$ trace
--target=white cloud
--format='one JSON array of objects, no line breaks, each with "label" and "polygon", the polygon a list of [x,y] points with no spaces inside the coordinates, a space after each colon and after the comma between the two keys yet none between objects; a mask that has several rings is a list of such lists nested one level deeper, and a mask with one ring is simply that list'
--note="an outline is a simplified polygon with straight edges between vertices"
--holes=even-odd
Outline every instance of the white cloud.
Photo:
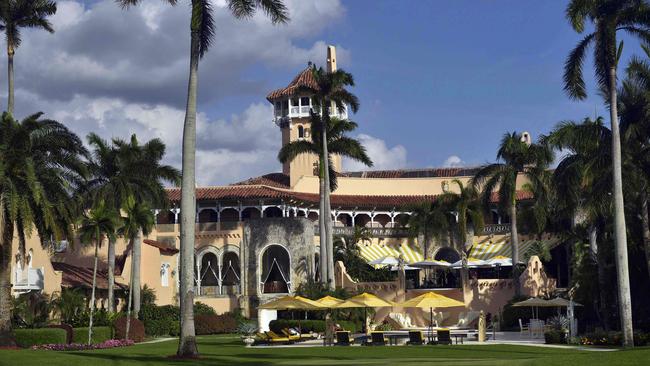
[{"label": "white cloud", "polygon": [[443,163],[443,167],[462,167],[466,164],[465,163],[459,156],[455,155],[450,155]]},{"label": "white cloud", "polygon": [[[114,0],[99,0],[95,2],[65,0],[58,2],[58,12],[52,19],[56,33],[28,30],[23,33],[23,43],[16,53],[16,115],[20,117],[40,110],[65,124],[83,138],[92,131],[107,139],[114,137],[127,138],[134,132],[141,141],[157,137],[167,144],[166,162],[180,167],[182,129],[187,78],[189,41],[189,9],[184,1],[173,7],[159,0],[144,1],[141,5],[123,11]],[[300,70],[309,60],[321,63],[325,58],[327,42],[316,37],[346,15],[340,0],[286,0],[292,21],[285,25],[273,25],[261,11],[251,19],[235,20],[222,0],[214,0],[217,32],[213,46],[201,61],[197,123],[197,183],[202,184],[226,184],[253,176],[280,170],[276,157],[281,141],[280,130],[272,124],[272,108],[264,99],[266,92],[281,85],[267,85],[267,74],[249,73],[253,69],[262,67]],[[214,115],[214,106],[226,99],[243,95],[251,96],[255,102],[230,116]],[[350,52],[337,45],[339,63],[349,64]],[[0,84],[6,84],[6,75],[0,72]],[[0,97],[6,98],[5,90],[0,88]]]},{"label": "white cloud", "polygon": [[349,159],[344,159],[343,166],[346,171],[368,170],[371,169],[376,170],[405,168],[407,163],[407,151],[405,147],[401,145],[396,145],[389,148],[384,140],[364,134],[360,134],[357,138],[366,149],[369,156],[374,164],[372,168],[369,168],[363,164]]}]

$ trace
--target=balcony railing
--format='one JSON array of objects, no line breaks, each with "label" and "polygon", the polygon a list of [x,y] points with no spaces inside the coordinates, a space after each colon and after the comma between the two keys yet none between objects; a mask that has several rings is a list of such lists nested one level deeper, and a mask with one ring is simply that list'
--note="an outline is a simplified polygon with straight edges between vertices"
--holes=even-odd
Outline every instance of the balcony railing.
[{"label": "balcony railing", "polygon": [[[203,233],[225,231],[231,231],[239,229],[242,223],[238,221],[225,221],[221,222],[215,222],[197,223],[195,227],[195,232],[198,234]],[[180,232],[180,224],[156,224],[156,229],[158,233],[167,233],[174,234]]]},{"label": "balcony railing", "polygon": [[[293,106],[286,109],[281,110],[275,109],[274,114],[274,118],[273,120],[275,124],[281,127],[285,127],[287,122],[291,118],[299,118],[310,117],[311,106]],[[337,110],[332,110],[331,117],[342,119],[347,119],[348,117],[347,108],[341,113]]]},{"label": "balcony railing", "polygon": [[42,290],[44,286],[44,268],[32,268],[22,269],[16,268],[14,272],[14,281],[13,290],[18,292],[22,292],[34,290]]},{"label": "balcony railing", "polygon": [[509,233],[511,230],[511,225],[509,224],[489,224],[484,226],[482,231],[479,233],[483,235],[490,234],[496,234]]},{"label": "balcony railing", "polygon": [[[403,228],[383,228],[367,227],[368,233],[371,237],[407,237],[409,234],[407,230]],[[355,227],[342,227],[333,227],[333,236],[354,236]],[[320,235],[320,230],[317,224],[314,229],[315,231],[315,235]]]}]

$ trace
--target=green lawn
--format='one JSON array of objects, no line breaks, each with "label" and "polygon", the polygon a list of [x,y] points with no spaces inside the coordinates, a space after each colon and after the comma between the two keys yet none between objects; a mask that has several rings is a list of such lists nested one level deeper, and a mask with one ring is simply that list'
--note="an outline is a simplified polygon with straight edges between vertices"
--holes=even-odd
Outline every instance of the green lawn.
[{"label": "green lawn", "polygon": [[559,365],[641,365],[650,364],[650,347],[612,352],[593,352],[568,349],[499,345],[477,346],[466,346],[460,345],[442,346],[363,347],[263,348],[244,348],[238,338],[212,336],[199,338],[199,349],[202,355],[200,360],[184,361],[173,360],[167,357],[175,353],[176,341],[171,341],[107,350],[75,352],[64,352],[21,350],[17,351],[0,350],[0,365],[76,366],[131,365],[250,365],[258,366],[273,365],[392,365],[404,366],[430,364],[443,365],[542,365],[546,366]]}]

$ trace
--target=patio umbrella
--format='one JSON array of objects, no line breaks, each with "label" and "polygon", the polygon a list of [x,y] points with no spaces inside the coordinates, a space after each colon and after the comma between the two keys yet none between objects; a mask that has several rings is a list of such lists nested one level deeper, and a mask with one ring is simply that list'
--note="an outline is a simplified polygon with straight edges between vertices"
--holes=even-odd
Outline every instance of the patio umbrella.
[{"label": "patio umbrella", "polygon": [[[570,301],[560,297],[558,297],[547,301],[548,306],[564,307],[568,307],[570,305]],[[573,306],[584,306],[578,303],[574,302],[573,302]]]},{"label": "patio umbrella", "polygon": [[[275,310],[286,310],[290,311],[297,310],[315,310],[324,309],[325,307],[317,302],[300,296],[284,296],[259,306],[258,309]],[[298,319],[298,327],[301,334],[300,319]]]},{"label": "patio umbrella", "polygon": [[399,264],[399,263],[398,259],[392,256],[386,256],[369,262],[370,265],[383,266],[395,266]]},{"label": "patio umbrella", "polygon": [[373,294],[367,293],[362,293],[362,294],[352,297],[334,307],[337,308],[364,308],[364,331],[367,331],[365,324],[366,314],[367,308],[384,307],[390,307],[395,306],[393,302],[382,299]]},{"label": "patio umbrella", "polygon": [[423,260],[423,261],[412,263],[409,265],[412,267],[424,268],[431,267],[441,267],[445,268],[447,267],[451,267],[451,265],[449,262],[440,260]]},{"label": "patio umbrella", "polygon": [[459,301],[434,292],[428,292],[399,304],[399,306],[410,308],[420,308],[424,309],[429,308],[430,312],[429,337],[431,338],[433,327],[433,308],[465,307],[464,303]]},{"label": "patio umbrella", "polygon": [[541,298],[534,297],[526,300],[515,303],[511,306],[516,307],[531,307],[532,315],[533,313],[533,318],[536,318],[534,310],[534,308],[539,307],[546,307],[553,306],[555,305],[550,305],[548,300],[541,299]]},{"label": "patio umbrella", "polygon": [[[470,268],[490,267],[494,266],[492,264],[488,263],[488,261],[476,258],[468,258],[467,261],[467,266]],[[451,267],[455,269],[462,268],[462,259],[451,264]]]},{"label": "patio umbrella", "polygon": [[332,308],[344,302],[345,302],[345,300],[339,299],[328,295],[317,300],[314,301],[318,303],[322,306],[328,308]]}]

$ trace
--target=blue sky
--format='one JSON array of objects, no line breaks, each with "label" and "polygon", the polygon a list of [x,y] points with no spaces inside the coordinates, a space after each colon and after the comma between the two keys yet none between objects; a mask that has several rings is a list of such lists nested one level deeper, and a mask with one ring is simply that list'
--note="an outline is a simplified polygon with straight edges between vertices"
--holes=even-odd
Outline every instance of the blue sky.
[{"label": "blue sky", "polygon": [[[563,64],[568,53],[580,39],[564,19],[565,1],[500,0],[496,1],[463,0],[431,1],[361,0],[285,0],[293,20],[287,25],[273,26],[261,13],[248,20],[234,20],[223,0],[213,0],[217,28],[214,44],[200,65],[197,147],[197,178],[200,185],[226,184],[281,169],[276,157],[281,143],[280,131],[272,122],[272,107],[264,98],[269,91],[284,86],[311,61],[324,64],[326,44],[337,45],[339,66],[354,74],[362,110],[352,118],[361,125],[356,135],[368,149],[377,169],[439,167],[449,161],[470,166],[493,161],[499,140],[506,131],[530,131],[536,138],[562,120],[607,114],[599,97],[593,93],[592,66],[589,59],[585,67],[591,98],[580,102],[570,100],[562,90]],[[161,138],[167,146],[166,162],[180,167],[182,126],[187,86],[189,38],[189,0],[181,0],[174,8],[160,0],[143,0],[141,5],[123,11],[114,0],[59,0],[57,13],[52,19],[56,33],[26,30],[16,56],[16,112],[19,117],[39,110],[67,125],[83,138],[91,131],[107,139],[135,134],[142,140]],[[621,69],[638,48],[635,41],[627,40]],[[344,169],[355,170],[361,167],[344,163]],[[6,73],[0,73],[0,84],[5,85]]]},{"label": "blue sky", "polygon": [[[493,160],[498,142],[505,131],[530,131],[535,136],[546,132],[563,119],[582,119],[595,113],[606,114],[599,97],[593,94],[589,100],[580,102],[570,100],[562,90],[563,63],[568,53],[581,37],[571,29],[564,17],[565,3],[561,1],[370,1],[358,0],[343,2],[347,10],[344,18],[314,37],[342,46],[351,52],[350,63],[338,65],[354,74],[357,84],[354,92],[361,98],[362,108],[354,118],[360,125],[359,131],[385,140],[388,145],[402,144],[408,149],[408,167],[440,166],[451,155],[459,156],[465,163],[471,165]],[[283,86],[294,76],[296,69],[263,69],[269,84]],[[590,81],[593,76],[588,62],[585,76]],[[313,39],[305,38],[305,45]]]}]

